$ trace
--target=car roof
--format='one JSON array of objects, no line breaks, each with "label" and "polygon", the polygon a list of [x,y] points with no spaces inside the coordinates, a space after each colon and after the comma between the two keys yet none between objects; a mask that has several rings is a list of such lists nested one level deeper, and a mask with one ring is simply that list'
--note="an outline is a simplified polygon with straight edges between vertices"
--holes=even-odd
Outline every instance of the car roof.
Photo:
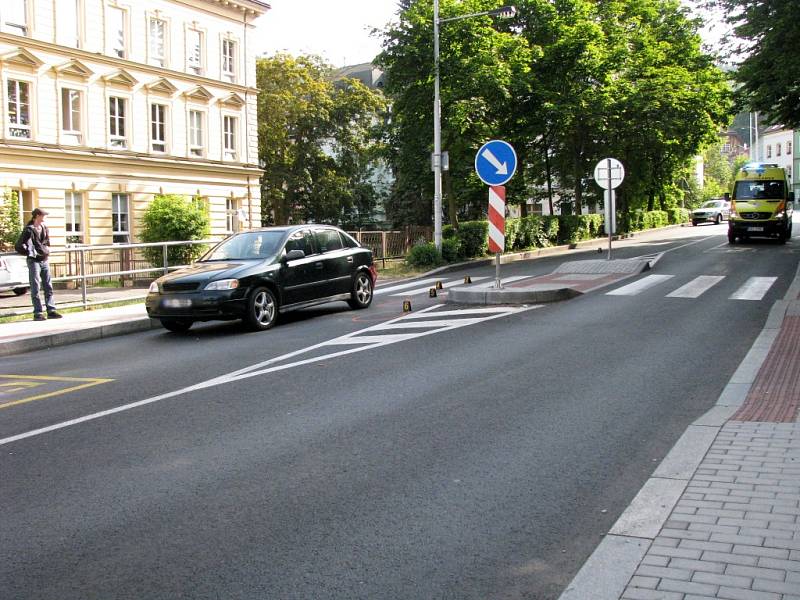
[{"label": "car roof", "polygon": [[290,225],[276,226],[272,226],[257,228],[245,231],[241,233],[250,232],[267,231],[292,232],[308,228],[326,228],[341,229],[333,225],[309,223],[307,224]]}]

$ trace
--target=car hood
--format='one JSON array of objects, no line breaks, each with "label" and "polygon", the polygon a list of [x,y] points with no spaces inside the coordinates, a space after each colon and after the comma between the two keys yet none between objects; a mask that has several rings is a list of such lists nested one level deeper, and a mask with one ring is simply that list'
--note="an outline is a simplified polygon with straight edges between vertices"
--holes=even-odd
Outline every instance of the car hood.
[{"label": "car hood", "polygon": [[222,278],[234,278],[239,273],[248,267],[252,265],[254,261],[227,261],[225,262],[204,262],[196,263],[188,267],[161,277],[158,281],[162,283],[167,282],[199,282]]}]

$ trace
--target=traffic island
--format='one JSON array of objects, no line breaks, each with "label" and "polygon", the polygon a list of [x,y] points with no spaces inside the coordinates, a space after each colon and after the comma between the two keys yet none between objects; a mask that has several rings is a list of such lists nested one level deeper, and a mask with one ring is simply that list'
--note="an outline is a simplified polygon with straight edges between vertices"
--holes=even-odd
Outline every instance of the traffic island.
[{"label": "traffic island", "polygon": [[572,288],[550,283],[536,283],[522,287],[504,287],[500,289],[493,288],[464,286],[451,288],[448,295],[448,302],[467,304],[496,305],[515,304],[529,304],[555,302],[572,298],[580,295],[583,293]]}]

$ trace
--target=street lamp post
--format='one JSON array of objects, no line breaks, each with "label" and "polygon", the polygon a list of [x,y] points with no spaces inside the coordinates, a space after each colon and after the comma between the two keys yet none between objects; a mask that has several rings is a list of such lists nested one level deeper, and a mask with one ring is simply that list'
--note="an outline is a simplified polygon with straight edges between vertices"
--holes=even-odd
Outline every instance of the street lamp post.
[{"label": "street lamp post", "polygon": [[434,132],[434,148],[432,160],[434,175],[434,241],[436,249],[441,251],[442,241],[442,160],[441,137],[441,111],[440,88],[439,46],[439,27],[441,23],[461,20],[474,17],[488,15],[503,18],[510,18],[516,15],[516,6],[504,6],[493,10],[457,16],[445,19],[439,19],[439,0],[433,0],[434,59],[434,105],[433,110]]}]

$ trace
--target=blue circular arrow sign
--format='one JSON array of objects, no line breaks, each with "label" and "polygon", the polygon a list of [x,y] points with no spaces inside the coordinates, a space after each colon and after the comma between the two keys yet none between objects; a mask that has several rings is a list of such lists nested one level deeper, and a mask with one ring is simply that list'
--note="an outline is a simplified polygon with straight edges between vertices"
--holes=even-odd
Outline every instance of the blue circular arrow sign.
[{"label": "blue circular arrow sign", "polygon": [[517,156],[512,146],[507,142],[500,140],[491,140],[483,145],[476,154],[475,161],[475,167],[478,177],[489,186],[500,186],[509,181],[514,174],[517,166]]}]

